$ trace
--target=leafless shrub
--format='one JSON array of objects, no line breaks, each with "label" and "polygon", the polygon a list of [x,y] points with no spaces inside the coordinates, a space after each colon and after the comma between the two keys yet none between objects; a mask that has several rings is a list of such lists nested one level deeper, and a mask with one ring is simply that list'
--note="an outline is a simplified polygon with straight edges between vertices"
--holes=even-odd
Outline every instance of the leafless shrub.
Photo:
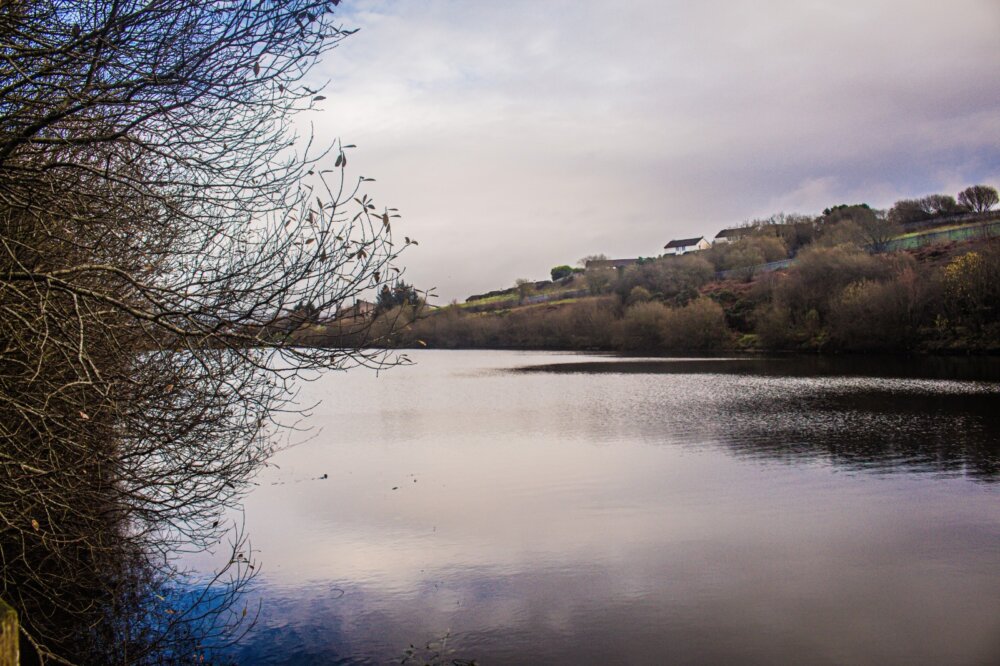
[{"label": "leafless shrub", "polygon": [[907,350],[917,341],[918,329],[929,301],[930,289],[925,278],[912,268],[908,268],[886,281],[864,280],[847,286],[833,302],[829,319],[830,333],[834,344],[853,350]]},{"label": "leafless shrub", "polygon": [[618,322],[616,333],[617,344],[621,349],[636,350],[656,350],[662,346],[668,308],[659,302],[647,302],[634,305],[626,310],[623,318]]},{"label": "leafless shrub", "polygon": [[531,306],[500,314],[471,312],[456,305],[450,306],[418,318],[410,325],[399,330],[396,338],[401,345],[422,347],[427,346],[446,348],[543,348],[573,349],[610,348],[618,301],[613,297],[602,297],[554,306],[548,305]]},{"label": "leafless shrub", "polygon": [[635,304],[647,302],[652,299],[652,294],[644,287],[640,285],[637,285],[630,290],[625,304],[630,306]]},{"label": "leafless shrub", "polygon": [[[150,661],[198,632],[218,635],[234,628],[223,612],[207,612],[202,604],[151,611],[147,603],[186,583],[173,558],[180,548],[216,548],[226,533],[224,510],[237,504],[255,472],[270,455],[280,412],[294,408],[294,380],[319,368],[381,365],[385,354],[367,349],[364,331],[345,348],[327,349],[295,345],[304,312],[326,317],[345,301],[391,281],[399,248],[390,236],[393,209],[379,208],[344,176],[350,145],[317,151],[291,134],[292,116],[324,100],[305,78],[314,60],[348,35],[329,12],[337,1],[294,0],[278,3],[183,0],[15,0],[4,4],[0,26],[0,345],[0,594],[20,609],[25,631],[41,656],[104,663]],[[252,560],[235,540],[229,592],[213,593],[213,599],[227,599],[252,573]],[[132,609],[131,631],[107,621],[114,609]]]},{"label": "leafless shrub", "polygon": [[624,301],[628,298],[635,287],[642,287],[650,293],[671,300],[681,294],[696,293],[697,289],[712,279],[715,274],[711,263],[701,256],[690,254],[677,257],[669,256],[628,267],[614,284],[614,289]]},{"label": "leafless shrub", "polygon": [[845,246],[831,248],[811,248],[802,252],[787,278],[775,284],[774,298],[789,306],[793,313],[817,312],[821,320],[826,316],[831,299],[837,296],[846,285],[867,279],[885,279],[894,272],[890,260],[872,256],[863,251]]},{"label": "leafless shrub", "polygon": [[694,300],[682,307],[668,309],[663,320],[662,345],[667,349],[680,350],[698,350],[702,351],[718,349],[723,346],[729,337],[729,333],[726,323],[723,308],[713,300],[702,297]]}]

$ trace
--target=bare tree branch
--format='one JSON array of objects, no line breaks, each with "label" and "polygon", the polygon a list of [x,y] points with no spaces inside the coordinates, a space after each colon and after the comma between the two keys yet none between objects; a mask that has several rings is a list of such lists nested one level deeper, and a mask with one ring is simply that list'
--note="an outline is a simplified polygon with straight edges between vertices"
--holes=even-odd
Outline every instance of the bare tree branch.
[{"label": "bare tree branch", "polygon": [[[345,172],[349,147],[337,145],[318,150],[292,133],[292,118],[322,98],[306,78],[314,62],[352,32],[337,25],[330,0],[7,0],[0,18],[0,592],[21,611],[29,641],[44,660],[125,663],[152,661],[207,634],[217,641],[238,635],[248,620],[227,610],[255,570],[243,537],[224,521],[273,449],[281,415],[295,408],[295,382],[322,368],[379,367],[393,360],[371,346],[371,327],[354,327],[336,350],[301,345],[303,327],[386,285],[402,248],[391,240],[388,209],[376,205]],[[230,531],[233,557],[217,578],[196,589],[175,563],[180,549],[216,549]]]}]

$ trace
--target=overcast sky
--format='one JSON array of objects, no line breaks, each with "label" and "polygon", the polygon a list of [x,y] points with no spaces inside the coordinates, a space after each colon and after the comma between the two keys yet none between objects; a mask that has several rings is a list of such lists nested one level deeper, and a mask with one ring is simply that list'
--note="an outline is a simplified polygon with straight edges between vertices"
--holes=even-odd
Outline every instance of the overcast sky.
[{"label": "overcast sky", "polygon": [[321,63],[316,74],[330,81],[321,112],[311,115],[317,136],[359,145],[350,155],[353,173],[378,179],[371,190],[380,204],[398,207],[404,216],[397,229],[421,242],[403,255],[407,278],[421,288],[436,287],[440,303],[512,284],[516,278],[544,279],[551,267],[600,252],[613,257],[656,256],[671,238],[716,234],[720,228],[777,212],[815,213],[832,204],[862,202],[885,208],[900,198],[939,192],[955,195],[961,187],[982,181],[1000,187],[1000,2],[996,0],[723,0],[679,1],[507,0],[346,0],[339,11],[346,27],[361,28]]}]

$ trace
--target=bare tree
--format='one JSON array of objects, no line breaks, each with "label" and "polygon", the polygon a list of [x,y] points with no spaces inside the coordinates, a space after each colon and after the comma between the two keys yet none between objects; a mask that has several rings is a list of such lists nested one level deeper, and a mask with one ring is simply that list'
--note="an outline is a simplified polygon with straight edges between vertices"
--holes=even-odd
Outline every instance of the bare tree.
[{"label": "bare tree", "polygon": [[887,250],[891,241],[901,233],[901,226],[888,214],[882,210],[869,210],[862,214],[856,214],[851,219],[857,226],[862,240],[873,253],[881,253]]},{"label": "bare tree", "polygon": [[958,202],[972,211],[978,213],[983,213],[987,212],[994,206],[1000,203],[1000,198],[996,189],[990,186],[984,185],[975,185],[967,188],[958,194]]},{"label": "bare tree", "polygon": [[525,278],[519,278],[515,280],[514,289],[516,290],[518,297],[518,304],[523,304],[526,299],[534,293],[534,284],[532,281]]},{"label": "bare tree", "polygon": [[933,194],[920,198],[918,202],[925,214],[930,217],[941,217],[953,215],[962,211],[953,196],[941,194]]},{"label": "bare tree", "polygon": [[592,262],[607,261],[608,257],[602,253],[585,256],[578,260],[578,265],[586,269],[588,264]]},{"label": "bare tree", "polygon": [[933,214],[926,211],[923,200],[921,199],[904,199],[896,202],[889,211],[888,216],[892,221],[900,225],[923,221],[931,218]]},{"label": "bare tree", "polygon": [[295,345],[305,303],[313,320],[334,312],[339,305],[396,279],[399,249],[390,235],[394,210],[378,206],[344,175],[351,145],[318,149],[292,133],[293,116],[325,100],[307,76],[313,62],[351,33],[334,22],[334,1],[176,0],[8,0],[0,19],[0,397],[0,593],[21,612],[26,635],[42,658],[128,664],[151,659],[172,641],[192,640],[193,632],[232,636],[243,616],[228,617],[216,600],[230,598],[253,572],[252,558],[238,534],[231,536],[232,563],[216,582],[229,582],[225,592],[167,600],[186,580],[174,563],[179,548],[212,548],[225,541],[225,509],[237,505],[253,474],[272,452],[280,413],[294,408],[295,381],[315,369],[378,365],[388,361],[373,339],[356,338],[349,348],[325,349]]}]

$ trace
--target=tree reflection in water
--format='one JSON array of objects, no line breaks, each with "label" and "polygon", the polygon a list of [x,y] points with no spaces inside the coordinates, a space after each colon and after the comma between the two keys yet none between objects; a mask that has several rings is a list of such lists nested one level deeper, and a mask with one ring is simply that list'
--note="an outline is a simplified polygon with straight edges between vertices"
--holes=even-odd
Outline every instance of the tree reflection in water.
[{"label": "tree reflection in water", "polygon": [[778,460],[822,460],[851,469],[878,471],[924,471],[965,475],[985,483],[1000,480],[1000,415],[995,408],[1000,387],[1000,361],[991,358],[784,357],[780,358],[616,359],[594,362],[573,362],[522,368],[519,372],[674,375],[716,375],[731,376],[730,390],[706,396],[703,413],[663,412],[663,431],[695,433],[708,440],[720,442],[737,455]]},{"label": "tree reflection in water", "polygon": [[215,654],[236,642],[252,627],[258,609],[243,606],[242,594],[253,577],[254,565],[249,559],[237,558],[210,580],[197,580],[167,566],[154,566],[145,553],[128,553],[122,540],[119,549],[109,548],[96,557],[90,552],[65,552],[53,559],[45,546],[26,550],[22,557],[9,564],[5,576],[21,582],[7,587],[7,593],[18,603],[27,622],[22,642],[22,663],[121,664],[150,663],[213,663]]}]

